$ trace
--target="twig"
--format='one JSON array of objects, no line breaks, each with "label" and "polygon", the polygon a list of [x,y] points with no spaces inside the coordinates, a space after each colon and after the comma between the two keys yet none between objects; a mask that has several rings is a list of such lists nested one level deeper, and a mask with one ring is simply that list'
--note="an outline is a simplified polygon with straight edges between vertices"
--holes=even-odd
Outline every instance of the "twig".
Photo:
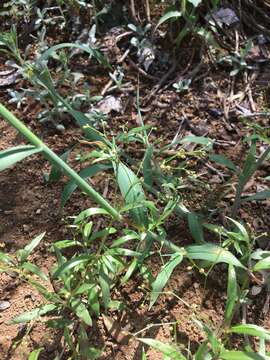
[{"label": "twig", "polygon": [[147,78],[153,81],[153,80],[156,81],[157,79],[157,78],[147,73],[142,69],[135,63],[134,63],[130,57],[127,57],[127,59],[130,65],[135,69],[142,75]]},{"label": "twig", "polygon": [[130,0],[130,4],[131,14],[134,21],[137,21],[137,19],[135,7],[135,2],[134,0]]},{"label": "twig", "polygon": [[149,0],[146,0],[145,3],[146,14],[146,18],[149,24],[151,21],[151,16],[150,9]]},{"label": "twig", "polygon": [[152,98],[160,89],[166,81],[171,74],[175,71],[177,63],[175,58],[171,67],[168,71],[169,72],[165,73],[158,83],[153,89],[147,96],[145,99],[144,105],[148,103]]}]

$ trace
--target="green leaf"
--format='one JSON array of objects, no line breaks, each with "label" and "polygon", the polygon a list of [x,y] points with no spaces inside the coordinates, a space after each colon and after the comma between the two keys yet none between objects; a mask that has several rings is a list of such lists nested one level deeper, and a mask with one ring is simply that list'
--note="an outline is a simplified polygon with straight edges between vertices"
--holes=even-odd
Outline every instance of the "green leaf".
[{"label": "green leaf", "polygon": [[90,208],[83,211],[75,218],[74,223],[75,224],[79,223],[79,222],[83,221],[89,217],[96,215],[109,215],[109,214],[105,209],[101,208]]},{"label": "green leaf", "polygon": [[159,351],[165,356],[166,356],[173,360],[186,360],[186,356],[185,358],[181,353],[181,352],[176,349],[171,345],[165,344],[158,340],[149,338],[139,338],[136,340],[138,340],[144,343],[149,346],[150,346]]},{"label": "green leaf", "polygon": [[193,360],[210,360],[213,358],[209,356],[208,344],[208,340],[206,340],[202,343],[201,343],[198,349],[195,354],[195,359]]},{"label": "green leaf", "polygon": [[[79,172],[79,174],[83,179],[91,177],[102,171],[109,169],[113,166],[110,165],[100,164],[95,164],[85,168],[85,169]],[[74,191],[76,190],[77,186],[77,184],[72,180],[70,180],[64,187],[63,191],[61,195],[61,207],[65,207],[64,206],[71,196]]]},{"label": "green leaf", "polygon": [[155,28],[156,31],[158,27],[162,24],[171,19],[176,19],[182,16],[182,13],[180,11],[172,10],[173,11],[169,11],[162,16],[159,20]]},{"label": "green leaf", "polygon": [[[122,195],[125,201],[126,205],[138,204],[145,201],[145,195],[140,181],[137,177],[132,170],[130,170],[127,166],[120,162],[117,168],[117,181]],[[137,226],[142,227],[146,227],[148,224],[148,220],[147,213],[144,207],[142,206],[135,209],[130,210],[130,213],[134,222],[135,222]]]},{"label": "green leaf", "polygon": [[67,319],[59,318],[55,318],[53,319],[48,319],[50,320],[46,321],[46,325],[51,328],[59,329],[63,329],[71,325],[72,325],[72,321]]},{"label": "green leaf", "polygon": [[215,355],[219,354],[220,350],[222,346],[220,342],[218,340],[214,332],[205,324],[195,319],[193,320],[198,327],[205,332],[205,333],[213,351]]},{"label": "green leaf", "polygon": [[200,136],[191,135],[187,135],[189,136],[186,136],[179,142],[183,144],[186,143],[194,143],[199,145],[203,145],[207,147],[212,147],[214,141],[209,138]]},{"label": "green leaf", "polygon": [[122,284],[126,283],[130,278],[136,269],[137,269],[138,265],[139,262],[137,258],[133,259],[127,270],[125,275],[124,276],[121,281]]},{"label": "green leaf", "polygon": [[220,359],[225,360],[266,360],[266,358],[256,353],[252,352],[234,351],[225,351],[220,354]]},{"label": "green leaf", "polygon": [[257,262],[253,268],[254,271],[266,270],[270,268],[270,256],[268,257],[267,257]]},{"label": "green leaf", "polygon": [[38,360],[40,354],[44,349],[45,348],[40,348],[38,349],[37,349],[31,352],[28,358],[28,360]]},{"label": "green leaf", "polygon": [[101,264],[100,270],[99,273],[99,281],[101,289],[102,295],[103,300],[105,309],[107,309],[109,305],[111,299],[110,296],[110,279],[108,275],[107,270],[104,264]]},{"label": "green leaf", "polygon": [[144,349],[143,347],[142,352],[141,360],[147,360],[146,354]]},{"label": "green leaf", "polygon": [[58,241],[53,244],[53,247],[56,247],[58,249],[65,249],[70,247],[77,246],[81,247],[82,245],[79,241],[73,240],[60,240],[62,241]]},{"label": "green leaf", "polygon": [[17,251],[16,254],[20,262],[23,263],[31,253],[39,244],[43,238],[45,236],[46,232],[44,232],[34,238],[31,242],[22,249]]},{"label": "green leaf", "polygon": [[203,1],[201,0],[187,0],[188,2],[192,4],[195,8],[199,6],[198,5]]},{"label": "green leaf", "polygon": [[242,325],[237,325],[230,328],[229,332],[240,334],[248,335],[257,337],[270,341],[270,331],[267,330],[257,325],[251,324],[240,324]]},{"label": "green leaf", "polygon": [[130,232],[130,233],[123,236],[113,241],[111,245],[111,248],[117,247],[122,245],[129,241],[134,240],[139,240],[140,238],[138,234],[134,232]]},{"label": "green leaf", "polygon": [[97,317],[100,315],[100,306],[99,302],[98,293],[95,286],[93,286],[89,292],[88,297],[88,303],[90,307],[90,308]]},{"label": "green leaf", "polygon": [[14,263],[13,259],[4,253],[0,251],[0,264],[1,262],[4,263],[11,265],[14,265]]},{"label": "green leaf", "polygon": [[53,275],[54,279],[55,278],[61,277],[63,273],[67,272],[67,271],[72,269],[79,265],[83,264],[89,261],[90,257],[90,255],[80,255],[82,256],[75,257],[68,261],[64,263],[57,268]]},{"label": "green leaf", "polygon": [[241,235],[241,237],[240,239],[238,235],[239,240],[242,240],[246,242],[247,243],[251,242],[250,241],[248,233],[245,227],[239,222],[229,217],[227,217],[237,228],[239,231]]},{"label": "green leaf", "polygon": [[249,201],[251,201],[264,200],[270,197],[270,190],[263,190],[265,191],[257,192],[256,194],[248,196],[249,197],[245,197],[241,199],[242,202]]},{"label": "green leaf", "polygon": [[51,312],[57,308],[57,306],[53,304],[48,304],[34,309],[28,312],[26,312],[14,318],[11,322],[12,323],[17,324],[22,323],[26,323],[30,321],[35,320],[41,316],[42,316],[48,313],[49,312]]},{"label": "green leaf", "polygon": [[[63,173],[61,169],[57,166],[53,164],[51,168],[50,174],[48,175],[46,175],[46,181],[51,182],[55,182],[59,181]],[[71,151],[70,149],[69,149],[60,156],[60,157],[63,161],[67,162],[68,157]]]},{"label": "green leaf", "polygon": [[71,301],[71,305],[72,309],[77,316],[87,325],[92,326],[92,320],[90,315],[87,309],[80,299],[79,298],[77,299],[72,299]]},{"label": "green leaf", "polygon": [[36,275],[42,279],[46,281],[48,281],[48,278],[45,273],[41,270],[35,265],[29,262],[24,262],[22,266],[22,268]]},{"label": "green leaf", "polygon": [[191,212],[189,212],[188,215],[188,223],[189,229],[193,238],[197,243],[201,244],[205,242],[203,233],[203,229],[200,221],[198,217],[195,213]]},{"label": "green leaf", "polygon": [[210,155],[209,158],[210,160],[222,165],[235,172],[237,169],[236,165],[230,160],[224,156],[222,155],[216,154],[212,154],[214,155]]},{"label": "green leaf", "polygon": [[23,145],[25,146],[20,146],[14,147],[10,149],[2,151],[0,151],[0,171],[2,171],[10,167],[11,166],[27,157],[40,152],[44,149],[33,146],[29,145]]},{"label": "green leaf", "polygon": [[237,300],[237,284],[236,273],[234,267],[230,264],[228,268],[228,275],[227,294],[227,298],[225,310],[225,316],[224,314],[225,322],[228,326],[229,325],[233,316],[235,304]]},{"label": "green leaf", "polygon": [[253,174],[256,169],[256,141],[253,141],[251,145],[250,149],[246,158],[243,169],[239,176],[239,185],[245,185],[246,183]]},{"label": "green leaf", "polygon": [[47,50],[39,57],[37,61],[41,64],[42,62],[47,61],[52,54],[58,50],[65,48],[77,48],[89,54],[89,55],[94,57],[103,65],[110,67],[110,65],[107,60],[100,52],[95,49],[88,46],[78,44],[74,43],[61,43],[63,44],[58,44],[54,46],[53,46]]},{"label": "green leaf", "polygon": [[215,263],[225,263],[233,265],[239,267],[246,269],[233,254],[227,250],[214,244],[208,243],[207,243],[203,245],[192,245],[188,246],[185,248],[187,257],[194,260],[204,260],[209,261]]},{"label": "green leaf", "polygon": [[183,254],[175,253],[177,254],[173,254],[171,258],[166,264],[162,266],[161,270],[154,281],[152,285],[152,289],[150,298],[150,302],[149,309],[153,306],[157,299],[160,294],[167,283],[173,271],[178,264],[182,262],[183,258]]},{"label": "green leaf", "polygon": [[144,158],[142,167],[144,180],[145,184],[146,184],[151,188],[153,185],[153,171],[151,162],[153,154],[153,146],[148,146],[146,150]]}]

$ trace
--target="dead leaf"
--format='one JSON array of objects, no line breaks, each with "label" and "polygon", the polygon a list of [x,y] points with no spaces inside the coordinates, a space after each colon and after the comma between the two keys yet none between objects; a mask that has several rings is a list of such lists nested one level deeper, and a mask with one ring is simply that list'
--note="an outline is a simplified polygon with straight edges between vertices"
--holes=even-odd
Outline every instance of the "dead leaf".
[{"label": "dead leaf", "polygon": [[[16,71],[11,70],[13,71],[12,72],[8,71],[2,71],[0,74],[0,87],[9,86],[15,83],[19,75],[20,74]],[[6,75],[7,74],[9,75]]]},{"label": "dead leaf", "polygon": [[107,316],[103,314],[102,316],[104,323],[106,329],[110,336],[118,343],[123,345],[127,345],[131,336],[129,332],[124,330],[122,330],[122,327],[120,323],[112,318]]},{"label": "dead leaf", "polygon": [[120,98],[117,98],[113,96],[109,95],[110,96],[107,96],[102,100],[98,103],[98,110],[101,112],[105,114],[108,114],[114,111],[118,113],[121,113],[123,109],[122,102]]}]

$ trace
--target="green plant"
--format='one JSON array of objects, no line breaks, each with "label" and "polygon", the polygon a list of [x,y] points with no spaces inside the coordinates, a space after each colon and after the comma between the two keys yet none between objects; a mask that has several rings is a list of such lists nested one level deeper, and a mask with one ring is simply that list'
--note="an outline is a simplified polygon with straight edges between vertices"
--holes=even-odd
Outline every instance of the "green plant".
[{"label": "green plant", "polygon": [[49,148],[36,136],[18,119],[11,113],[0,103],[0,115],[23,135],[33,146],[25,146],[13,148],[0,152],[1,163],[0,170],[3,170],[28,156],[39,152],[53,164],[57,167],[61,169],[66,175],[73,179],[80,188],[111,214],[114,218],[118,219],[121,218],[117,210],[116,210],[104,199],[83,179]]}]

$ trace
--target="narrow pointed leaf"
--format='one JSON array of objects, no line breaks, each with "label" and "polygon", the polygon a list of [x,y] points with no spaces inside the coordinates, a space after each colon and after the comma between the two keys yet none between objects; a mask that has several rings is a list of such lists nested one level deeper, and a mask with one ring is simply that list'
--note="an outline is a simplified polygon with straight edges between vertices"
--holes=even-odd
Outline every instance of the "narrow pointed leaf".
[{"label": "narrow pointed leaf", "polygon": [[90,257],[90,255],[83,255],[76,257],[64,263],[59,267],[56,270],[53,275],[54,278],[60,277],[61,275],[67,271],[72,269],[79,265],[80,265],[89,261]]},{"label": "narrow pointed leaf", "polygon": [[260,326],[252,324],[240,324],[242,325],[237,325],[230,328],[229,332],[240,334],[248,335],[257,337],[270,341],[270,331],[267,330]]},{"label": "narrow pointed leaf", "polygon": [[19,146],[7,150],[1,151],[0,152],[0,171],[2,171],[8,168],[27,157],[40,152],[44,149],[31,146]]},{"label": "narrow pointed leaf", "polygon": [[192,245],[188,246],[185,248],[187,257],[194,260],[204,260],[209,261],[213,263],[225,263],[233,265],[237,267],[245,268],[235,256],[229,251],[225,249],[214,244],[208,243],[207,243],[203,245]]},{"label": "narrow pointed leaf", "polygon": [[110,67],[110,65],[105,57],[97,50],[89,46],[77,44],[75,43],[61,43],[63,44],[58,44],[54,46],[53,46],[47,50],[38,58],[38,62],[41,63],[48,60],[51,55],[58,50],[65,48],[76,48],[82,51],[87,53],[91,56],[95,57],[100,63],[108,67]]},{"label": "narrow pointed leaf", "polygon": [[138,340],[149,346],[150,346],[159,351],[165,356],[173,360],[186,360],[186,356],[185,358],[174,346],[166,344],[158,340],[149,338],[138,338]]},{"label": "narrow pointed leaf", "polygon": [[189,212],[188,215],[188,225],[192,236],[196,243],[200,244],[205,242],[204,239],[203,229],[200,221],[198,217],[195,213],[191,212]]},{"label": "narrow pointed leaf", "polygon": [[170,11],[164,14],[159,20],[156,26],[155,30],[161,25],[167,21],[171,19],[176,19],[182,16],[182,13],[179,11],[173,10],[171,11]]},{"label": "narrow pointed leaf", "polygon": [[[112,166],[111,165],[99,164],[95,164],[85,168],[85,169],[79,172],[79,175],[84,179],[89,178],[95,175],[101,171],[103,171],[111,168]],[[61,206],[64,207],[64,206],[78,186],[74,180],[70,180],[64,187],[63,191],[61,195]]]},{"label": "narrow pointed leaf", "polygon": [[[122,195],[125,201],[126,205],[138,204],[139,203],[145,201],[145,195],[140,181],[133,171],[127,167],[127,166],[120,162],[117,168],[117,181]],[[130,213],[134,222],[137,224],[135,225],[142,227],[142,226],[146,227],[148,223],[147,213],[145,208],[143,206],[138,208],[130,210]]]},{"label": "narrow pointed leaf", "polygon": [[44,272],[40,269],[36,265],[29,262],[24,262],[22,266],[22,268],[36,275],[42,279],[46,281],[48,281],[48,278]]},{"label": "narrow pointed leaf", "polygon": [[266,358],[256,353],[252,352],[234,351],[225,351],[220,354],[220,359],[225,360],[266,360]]},{"label": "narrow pointed leaf", "polygon": [[73,310],[78,317],[86,324],[90,326],[92,326],[92,320],[90,315],[86,307],[82,302],[81,299],[75,299],[71,301],[71,305]]},{"label": "narrow pointed leaf", "polygon": [[268,257],[267,257],[261,260],[256,263],[253,269],[255,271],[266,270],[270,268],[270,256]]},{"label": "narrow pointed leaf", "polygon": [[149,146],[146,151],[143,161],[143,167],[142,165],[143,171],[144,182],[151,188],[153,184],[153,172],[151,160],[152,160],[153,152],[153,146]]},{"label": "narrow pointed leaf", "polygon": [[163,267],[162,265],[161,271],[160,271],[152,285],[152,289],[149,308],[153,306],[157,299],[160,294],[170,278],[171,275],[176,266],[183,260],[183,254],[179,254],[175,253],[171,258]]},{"label": "narrow pointed leaf", "polygon": [[31,352],[28,358],[28,360],[38,360],[40,354],[44,349],[45,348],[40,348],[38,349],[37,349]]},{"label": "narrow pointed leaf", "polygon": [[39,244],[44,237],[46,233],[47,232],[44,232],[34,238],[29,244],[24,247],[26,248],[17,251],[17,256],[21,263],[23,263],[32,252]]},{"label": "narrow pointed leaf", "polygon": [[225,322],[228,326],[230,324],[233,314],[236,301],[237,301],[237,284],[236,273],[233,265],[230,264],[228,268],[228,277],[227,294],[227,298],[225,312],[224,319],[225,317]]},{"label": "narrow pointed leaf", "polygon": [[212,154],[214,155],[210,155],[209,158],[210,160],[222,165],[235,172],[237,169],[236,165],[230,160],[224,156],[222,155],[216,154]]},{"label": "narrow pointed leaf", "polygon": [[52,304],[46,304],[48,305],[44,305],[38,308],[36,308],[28,312],[26,312],[14,318],[11,322],[12,323],[26,323],[30,321],[35,320],[39,317],[44,315],[56,309],[57,307],[56,305]]},{"label": "narrow pointed leaf", "polygon": [[255,201],[264,200],[270,197],[270,190],[266,190],[259,192],[253,195],[251,195],[247,197],[242,198],[241,202],[250,201]]}]

